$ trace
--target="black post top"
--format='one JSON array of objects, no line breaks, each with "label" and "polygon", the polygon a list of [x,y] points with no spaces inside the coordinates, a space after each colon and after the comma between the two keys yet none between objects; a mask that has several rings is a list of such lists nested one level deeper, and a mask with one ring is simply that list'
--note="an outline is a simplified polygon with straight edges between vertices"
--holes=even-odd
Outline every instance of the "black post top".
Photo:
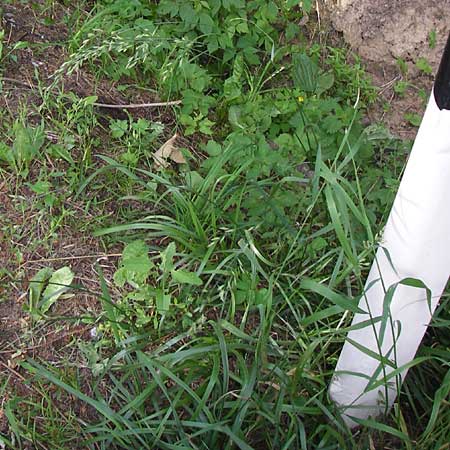
[{"label": "black post top", "polygon": [[436,78],[434,86],[434,94],[436,103],[440,110],[450,110],[450,33],[448,39]]}]

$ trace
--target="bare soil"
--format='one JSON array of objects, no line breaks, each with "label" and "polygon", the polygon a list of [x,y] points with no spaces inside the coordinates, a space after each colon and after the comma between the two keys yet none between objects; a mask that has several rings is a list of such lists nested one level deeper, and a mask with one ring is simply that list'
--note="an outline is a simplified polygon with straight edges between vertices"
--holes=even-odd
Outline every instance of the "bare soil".
[{"label": "bare soil", "polygon": [[[74,343],[80,339],[91,339],[89,326],[76,319],[86,315],[96,317],[100,309],[98,298],[100,290],[97,266],[101,267],[104,277],[110,281],[117,264],[118,250],[112,249],[107,254],[100,240],[93,238],[89,232],[81,232],[75,224],[95,222],[95,215],[115,215],[115,205],[111,201],[102,211],[88,210],[69,197],[60,208],[71,212],[69,219],[64,220],[54,233],[48,233],[52,226],[50,214],[43,214],[36,205],[36,195],[22,182],[18,182],[14,176],[1,172],[0,177],[0,380],[12,376],[19,391],[23,375],[17,362],[29,357],[51,361],[60,359],[63,352],[70,353],[72,362]],[[0,108],[6,112],[11,123],[25,111],[28,122],[40,122],[39,107],[42,101],[38,88],[45,88],[53,82],[52,75],[68,57],[67,46],[75,5],[66,6],[61,2],[49,2],[45,0],[0,2],[0,28],[5,31],[4,46],[9,49],[20,42],[27,42],[24,47],[14,51],[14,58],[3,58],[1,67],[2,87],[0,94]],[[43,267],[59,268],[68,265],[75,274],[74,284],[83,288],[74,291],[71,297],[61,300],[52,309],[52,314],[62,319],[38,329],[33,325],[24,309],[28,301],[29,280]],[[125,90],[118,88],[119,83],[108,80],[98,80],[89,69],[84,68],[64,78],[64,91],[75,93],[78,98],[97,95],[98,102],[117,105],[149,103],[161,100],[152,92],[133,87],[134,81],[129,80],[131,86]],[[131,115],[169,124],[175,121],[170,111],[141,108],[131,110]],[[99,108],[99,121],[105,127],[109,117],[125,119],[129,116],[123,110]],[[98,141],[106,148],[95,148],[96,152],[115,156],[103,134],[102,127],[98,127]],[[46,129],[48,139],[57,143],[59,138],[57,130]],[[39,168],[31,171],[27,181],[33,183],[39,177]],[[54,171],[65,171],[64,161],[61,166],[54,167]],[[121,85],[127,84],[127,80],[121,79]],[[2,412],[0,403],[0,426]]]},{"label": "bare soil", "polygon": [[[66,359],[74,363],[80,361],[79,369],[83,371],[83,363],[78,353],[77,341],[91,339],[90,331],[92,327],[79,319],[84,316],[96,317],[100,309],[98,295],[100,290],[97,265],[101,266],[106,279],[111,279],[117,260],[117,254],[107,254],[98,239],[94,239],[89,233],[83,233],[73,224],[94,221],[96,211],[89,212],[69,196],[59,208],[72,212],[52,233],[51,215],[40,209],[35,195],[23,182],[18,182],[16,175],[0,172],[0,384],[8,383],[8,395],[16,395],[23,398],[40,396],[28,374],[20,368],[19,363],[27,358],[56,362]],[[44,87],[50,84],[52,74],[67,57],[65,48],[69,33],[66,23],[72,12],[57,1],[45,9],[49,2],[39,0],[35,1],[0,4],[0,28],[5,31],[5,47],[10,48],[19,42],[28,42],[25,47],[14,52],[15,58],[6,58],[2,61],[1,74],[4,78],[0,95],[0,108],[11,123],[25,111],[28,121],[39,120],[38,108],[42,100],[36,85]],[[29,279],[43,267],[59,268],[68,265],[75,274],[74,284],[83,287],[72,291],[72,295],[59,301],[52,312],[56,319],[51,322],[42,324],[32,323],[25,309],[28,302]],[[90,73],[75,74],[66,80],[68,88],[79,96],[98,95],[100,101],[111,103],[128,103],[128,98],[111,83],[97,84]],[[62,402],[61,411],[78,410],[83,415],[83,406],[72,400],[68,403]],[[6,425],[6,419],[0,401],[0,433]],[[39,169],[32,169],[27,181],[33,183],[39,176]],[[50,129],[46,131],[49,140],[58,141],[58,134]],[[61,167],[54,167],[54,172],[66,169],[62,163]],[[54,211],[56,216],[62,211]],[[147,111],[136,111],[143,114]]]},{"label": "bare soil", "polygon": [[[400,58],[413,64],[419,57],[425,57],[434,69],[438,66],[448,34],[448,25],[450,21],[450,0],[429,0],[425,2],[421,0],[352,0],[343,7],[337,9],[333,22],[337,30],[342,31],[345,39],[360,55],[369,61],[391,63]],[[436,43],[430,46],[430,35],[434,31],[436,35]]]},{"label": "bare soil", "polygon": [[[425,105],[418,96],[419,90],[431,91],[434,73],[436,73],[448,35],[448,25],[450,21],[450,0],[360,0],[324,0],[324,7],[331,12],[331,20],[335,29],[343,33],[343,37],[353,50],[363,58],[368,73],[372,75],[374,83],[380,90],[380,99],[385,103],[384,107],[372,111],[372,119],[383,120],[393,133],[403,138],[414,138],[416,131],[405,118],[406,113],[422,113]],[[403,96],[395,94],[394,87],[398,81],[407,81],[411,86]],[[428,62],[432,70],[431,74],[425,74],[417,68],[416,62],[423,58]],[[399,59],[404,61],[409,69],[406,74],[401,72],[398,63]]]}]

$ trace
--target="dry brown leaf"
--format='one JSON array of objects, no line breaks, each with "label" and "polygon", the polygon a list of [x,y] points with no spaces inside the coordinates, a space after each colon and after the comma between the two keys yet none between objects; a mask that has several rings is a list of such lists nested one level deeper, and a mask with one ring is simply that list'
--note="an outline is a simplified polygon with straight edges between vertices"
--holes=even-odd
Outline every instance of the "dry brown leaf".
[{"label": "dry brown leaf", "polygon": [[181,152],[175,145],[176,140],[178,137],[177,132],[169,139],[155,152],[153,156],[155,160],[155,167],[160,168],[167,168],[169,165],[169,159],[178,164],[185,164],[186,160]]},{"label": "dry brown leaf", "polygon": [[181,151],[177,148],[174,148],[171,153],[170,155],[170,159],[176,163],[179,164],[185,164],[187,163],[185,158]]}]

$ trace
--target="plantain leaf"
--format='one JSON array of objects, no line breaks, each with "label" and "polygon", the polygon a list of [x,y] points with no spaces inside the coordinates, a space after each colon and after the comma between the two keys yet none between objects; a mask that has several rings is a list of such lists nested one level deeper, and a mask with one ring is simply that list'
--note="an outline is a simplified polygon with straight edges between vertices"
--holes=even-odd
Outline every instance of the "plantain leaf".
[{"label": "plantain leaf", "polygon": [[36,273],[34,277],[30,280],[29,291],[29,301],[30,309],[33,310],[37,307],[45,284],[51,276],[53,271],[50,267],[45,267]]},{"label": "plantain leaf", "polygon": [[334,75],[330,72],[331,73],[325,73],[319,76],[318,78],[316,92],[319,96],[320,95],[328,90],[334,85],[335,79]]},{"label": "plantain leaf", "polygon": [[38,307],[41,313],[45,314],[55,302],[59,299],[61,295],[69,290],[74,277],[74,273],[72,271],[67,265],[53,272],[48,282],[48,285],[44,291],[42,297],[41,301],[38,303]]},{"label": "plantain leaf", "polygon": [[300,54],[293,55],[293,71],[292,75],[295,86],[301,89],[306,92],[312,93],[316,91],[318,80],[318,66],[313,62],[311,58],[304,53]]}]

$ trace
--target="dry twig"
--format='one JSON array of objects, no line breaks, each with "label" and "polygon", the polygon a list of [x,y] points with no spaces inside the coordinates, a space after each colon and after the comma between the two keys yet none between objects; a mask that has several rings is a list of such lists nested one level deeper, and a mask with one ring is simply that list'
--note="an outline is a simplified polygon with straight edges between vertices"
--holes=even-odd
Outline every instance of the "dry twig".
[{"label": "dry twig", "polygon": [[[132,109],[147,108],[169,106],[173,106],[181,104],[183,102],[180,100],[173,100],[175,101],[159,102],[147,103],[137,104],[133,103],[131,104],[110,104],[95,102],[91,104],[94,106],[103,108],[114,109]],[[3,81],[19,85],[28,88],[32,90],[38,90],[38,87],[30,83],[25,82],[21,80],[5,77],[0,77],[0,81]]]}]

